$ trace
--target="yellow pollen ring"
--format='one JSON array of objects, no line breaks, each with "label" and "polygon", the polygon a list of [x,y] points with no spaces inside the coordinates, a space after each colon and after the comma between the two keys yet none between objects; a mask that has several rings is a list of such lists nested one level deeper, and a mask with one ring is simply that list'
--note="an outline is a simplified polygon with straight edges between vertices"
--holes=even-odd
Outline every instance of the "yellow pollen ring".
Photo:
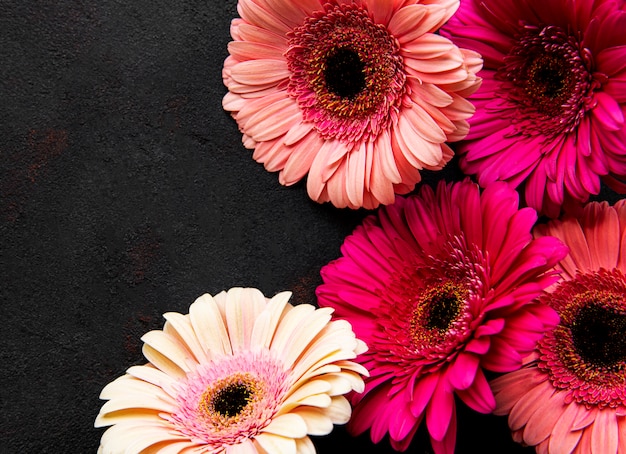
[{"label": "yellow pollen ring", "polygon": [[[461,312],[461,304],[466,301],[469,295],[467,288],[452,281],[446,281],[429,287],[417,297],[416,304],[410,322],[410,330],[413,341],[417,344],[427,344],[431,345],[439,341],[446,333],[450,327],[457,319]],[[435,321],[443,321],[445,326],[440,326],[434,323],[433,316],[438,316],[443,315],[442,320]],[[434,311],[439,311],[439,314],[435,314]]]},{"label": "yellow pollen ring", "polygon": [[[263,383],[255,378],[252,374],[246,373],[237,373],[219,380],[208,386],[200,398],[198,405],[198,412],[206,417],[206,418],[212,425],[223,428],[233,424],[237,424],[251,415],[254,410],[256,403],[261,400],[264,394],[264,388]],[[224,395],[234,390],[239,391],[241,400],[237,402],[224,402]],[[235,412],[231,415],[222,413],[218,407],[231,404],[235,408]]]}]

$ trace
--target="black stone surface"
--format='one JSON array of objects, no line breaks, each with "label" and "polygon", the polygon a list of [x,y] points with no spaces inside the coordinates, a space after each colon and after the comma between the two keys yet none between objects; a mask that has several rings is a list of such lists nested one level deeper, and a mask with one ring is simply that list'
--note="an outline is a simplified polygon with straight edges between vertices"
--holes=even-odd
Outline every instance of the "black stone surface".
[{"label": "black stone surface", "polygon": [[[341,243],[367,212],[342,210],[309,201],[303,182],[287,189],[278,184],[277,175],[266,172],[243,146],[236,124],[220,106],[225,90],[220,73],[227,53],[230,20],[236,16],[236,1],[84,0],[22,1],[0,0],[0,291],[1,298],[0,453],[95,453],[103,430],[92,426],[102,402],[97,398],[102,388],[132,365],[143,364],[140,336],[163,325],[162,312],[185,312],[196,297],[236,286],[255,286],[269,296],[283,290],[294,291],[294,302],[315,303],[314,288],[320,283],[319,268],[338,256]],[[512,443],[504,418],[476,414],[459,407],[458,453],[531,452]],[[366,435],[353,440],[340,426],[329,437],[313,437],[319,452],[393,452],[386,440],[374,447]],[[427,437],[420,431],[408,453],[431,453]],[[442,173],[425,175],[428,182],[460,177],[453,164]]]}]

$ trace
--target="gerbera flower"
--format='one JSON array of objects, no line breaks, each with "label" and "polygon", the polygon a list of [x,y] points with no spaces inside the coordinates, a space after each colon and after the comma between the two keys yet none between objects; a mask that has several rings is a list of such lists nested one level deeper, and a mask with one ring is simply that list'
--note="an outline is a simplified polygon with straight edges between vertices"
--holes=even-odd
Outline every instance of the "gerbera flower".
[{"label": "gerbera flower", "polygon": [[544,328],[557,322],[556,314],[549,307],[532,302],[541,290],[555,281],[556,275],[550,270],[566,253],[566,248],[555,238],[532,239],[531,229],[537,217],[532,208],[518,209],[518,194],[505,183],[494,183],[480,195],[478,186],[466,180],[455,184],[440,183],[436,192],[424,185],[418,196],[402,198],[371,216],[347,238],[342,247],[343,256],[322,269],[323,284],[317,290],[320,305],[335,307],[337,316],[349,320],[358,336],[368,344],[369,350],[359,360],[372,374],[366,381],[364,394],[353,396],[354,412],[348,428],[355,435],[371,428],[371,439],[377,443],[388,433],[395,450],[405,450],[421,422],[425,419],[435,453],[453,453],[456,437],[455,394],[472,409],[485,413],[493,411],[495,400],[482,370],[504,372],[520,368],[523,357],[532,351]]},{"label": "gerbera flower", "polygon": [[238,0],[238,11],[241,17],[233,20],[231,28],[232,41],[228,48],[230,55],[224,63],[223,78],[229,91],[222,103],[237,121],[246,147],[254,149],[253,157],[270,171],[280,171],[279,180],[282,185],[293,185],[308,173],[307,186],[309,196],[318,202],[330,201],[338,207],[371,207],[394,202],[394,193],[408,193],[420,179],[420,169],[439,169],[451,159],[453,152],[444,142],[463,139],[468,129],[467,119],[473,114],[473,106],[465,98],[477,89],[480,81],[475,75],[481,65],[479,54],[458,48],[447,39],[435,33],[456,11],[460,0],[415,0],[393,1],[365,0]]},{"label": "gerbera flower", "polygon": [[459,149],[461,167],[466,173],[477,174],[480,185],[485,186],[496,180],[509,181],[515,186],[525,183],[525,202],[544,214],[557,218],[563,205],[577,205],[587,200],[590,194],[599,194],[601,181],[621,192],[626,191],[626,186],[618,180],[626,178],[626,124],[624,120],[626,109],[626,2],[621,0],[463,0],[459,10],[441,32],[458,45],[480,52],[484,59],[484,67],[479,74],[483,79],[482,87],[471,98],[478,112],[470,121],[471,127],[466,143]]},{"label": "gerbera flower", "polygon": [[361,374],[367,374],[364,368],[350,360],[366,349],[362,341],[356,339],[349,324],[344,321],[330,321],[332,311],[305,304],[293,306],[287,302],[291,294],[285,291],[268,300],[256,289],[235,288],[215,296],[203,295],[191,305],[189,314],[167,313],[163,331],[150,331],[142,339],[145,343],[143,351],[150,364],[128,368],[127,374],[106,385],[100,397],[107,400],[96,419],[96,427],[111,426],[102,436],[99,453],[172,453],[183,452],[206,453],[313,453],[315,449],[307,434],[322,435],[330,432],[334,424],[347,423],[351,412],[350,406],[343,394],[364,389]]},{"label": "gerbera flower", "polygon": [[525,367],[519,370],[495,379],[492,383],[497,405],[496,414],[509,414],[509,424],[516,441],[533,446],[541,453],[572,453],[614,454],[626,452],[626,281],[626,201],[622,200],[612,208],[605,202],[593,202],[586,206],[580,220],[570,217],[536,228],[536,236],[552,235],[561,239],[570,247],[570,255],[557,265],[564,279],[549,289],[539,300],[553,307],[560,316],[560,324],[548,331],[538,345],[536,352],[527,358]]}]

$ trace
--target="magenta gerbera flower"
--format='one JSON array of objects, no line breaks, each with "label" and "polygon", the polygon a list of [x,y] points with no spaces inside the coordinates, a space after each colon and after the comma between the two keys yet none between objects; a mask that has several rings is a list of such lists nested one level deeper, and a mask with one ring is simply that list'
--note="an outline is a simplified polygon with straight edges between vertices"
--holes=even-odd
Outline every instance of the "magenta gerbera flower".
[{"label": "magenta gerbera flower", "polygon": [[516,441],[532,446],[542,453],[581,453],[604,454],[626,453],[626,201],[622,200],[612,207],[605,202],[594,202],[586,206],[580,219],[569,217],[537,228],[535,236],[551,235],[562,239],[570,248],[570,255],[557,265],[564,279],[539,299],[557,310],[561,321],[557,326],[549,330],[539,343],[536,351],[525,360],[525,367],[496,379],[492,383],[497,403],[496,414],[509,414],[509,424]]},{"label": "magenta gerbera flower", "polygon": [[496,180],[505,180],[517,186],[525,182],[526,203],[543,213],[556,218],[563,205],[576,205],[587,200],[590,194],[599,194],[601,180],[621,193],[626,191],[623,181],[626,176],[626,126],[624,118],[626,110],[626,2],[621,0],[463,0],[460,9],[441,32],[458,45],[481,52],[485,66],[479,74],[483,79],[482,87],[471,98],[477,109],[465,144],[459,150],[461,167],[466,173],[477,174],[480,185],[485,186]]},{"label": "magenta gerbera flower", "polygon": [[436,453],[453,453],[456,437],[455,394],[472,409],[485,413],[493,411],[495,400],[482,370],[501,372],[514,370],[522,366],[522,358],[532,351],[547,326],[558,322],[554,310],[531,301],[546,287],[555,281],[556,275],[550,270],[567,252],[560,240],[549,237],[532,239],[531,229],[537,217],[532,208],[518,209],[518,194],[505,183],[494,183],[481,194],[477,185],[467,180],[455,184],[439,183],[436,193],[426,185],[417,196],[397,199],[395,204],[380,209],[377,215],[368,217],[342,245],[342,257],[322,268],[323,283],[317,290],[320,305],[335,307],[337,316],[349,320],[358,336],[368,344],[369,351],[358,359],[371,372],[363,394],[352,399],[355,406],[349,429],[356,435],[370,428],[372,441],[379,442],[388,431],[394,449],[405,450],[424,419]]},{"label": "magenta gerbera flower", "polygon": [[280,171],[279,182],[285,185],[295,184],[308,173],[307,187],[310,198],[320,202],[329,201],[339,207],[371,207],[394,202],[394,193],[408,193],[420,179],[420,169],[439,169],[451,159],[453,152],[445,143],[462,139],[468,131],[467,121],[475,109],[465,98],[477,89],[480,81],[475,75],[482,63],[477,53],[457,48],[451,41],[435,33],[456,11],[460,0],[392,1],[364,0],[238,0],[238,11],[241,17],[233,20],[231,28],[232,41],[228,48],[230,55],[224,63],[223,78],[229,91],[222,103],[237,121],[246,147],[254,149],[253,157],[270,171]]}]

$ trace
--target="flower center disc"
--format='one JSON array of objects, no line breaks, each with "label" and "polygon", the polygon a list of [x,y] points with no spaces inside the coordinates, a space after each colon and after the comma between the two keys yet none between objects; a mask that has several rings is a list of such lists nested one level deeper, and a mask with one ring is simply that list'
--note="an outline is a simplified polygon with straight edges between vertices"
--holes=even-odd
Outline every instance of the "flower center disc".
[{"label": "flower center disc", "polygon": [[228,424],[230,420],[242,416],[247,413],[248,408],[254,401],[258,400],[260,387],[259,383],[249,374],[240,374],[234,374],[216,382],[207,388],[203,394],[199,402],[199,411],[203,413],[212,420],[219,424]]},{"label": "flower center disc", "polygon": [[360,59],[358,53],[348,48],[339,48],[327,56],[324,74],[328,90],[333,93],[342,98],[352,99],[365,88],[364,64]]},{"label": "flower center disc", "polygon": [[458,315],[460,311],[460,307],[464,299],[464,294],[467,293],[464,289],[456,286],[448,281],[440,287],[434,287],[430,289],[420,298],[420,302],[414,313],[414,323],[420,319],[428,330],[447,331]]},{"label": "flower center disc", "polygon": [[553,292],[541,298],[541,301],[550,305],[558,312],[561,322],[551,331],[547,332],[539,343],[540,359],[537,366],[549,375],[552,385],[569,393],[568,398],[587,405],[596,405],[600,407],[626,405],[626,280],[620,271],[616,269],[609,271],[603,269],[594,273],[578,274],[574,279],[562,282]]},{"label": "flower center disc", "polygon": [[418,296],[412,316],[410,324],[411,337],[415,348],[419,350],[439,344],[445,340],[449,331],[460,315],[462,306],[467,298],[468,292],[465,287],[450,281],[446,281],[428,287]]},{"label": "flower center disc", "polygon": [[565,102],[574,82],[568,63],[557,55],[551,54],[544,54],[539,56],[528,65],[524,87],[525,91],[533,101],[538,110],[548,112],[559,108]]},{"label": "flower center disc", "polygon": [[405,84],[406,76],[398,42],[382,24],[375,23],[364,7],[351,3],[338,5],[326,4],[323,9],[306,18],[302,25],[288,33],[288,49],[285,55],[290,73],[288,92],[298,103],[305,120],[313,122],[322,137],[339,139],[350,143],[376,137],[396,117],[392,114],[401,108],[402,99],[406,91]]},{"label": "flower center disc", "polygon": [[583,360],[598,367],[610,367],[626,360],[626,313],[606,308],[590,303],[590,305],[581,308],[576,316],[571,328],[572,336],[574,345]]},{"label": "flower center disc", "polygon": [[202,364],[172,385],[176,395],[177,410],[173,412],[169,420],[177,430],[195,440],[200,440],[207,445],[207,452],[221,452],[224,445],[240,443],[243,439],[253,437],[267,425],[278,409],[290,385],[288,374],[282,362],[274,357],[267,348],[251,352],[242,352],[234,356],[226,355]]},{"label": "flower center disc", "polygon": [[[500,95],[519,105],[520,119],[535,119],[533,122],[522,122],[525,133],[560,134],[574,130],[588,110],[592,108],[593,92],[600,84],[592,78],[591,59],[587,50],[580,48],[578,41],[558,27],[549,26],[542,29],[532,26],[526,26],[517,43],[505,58],[497,76],[502,82]],[[528,129],[532,125],[533,130]]]},{"label": "flower center disc", "polygon": [[241,382],[243,383],[232,383],[227,385],[223,388],[218,390],[212,398],[211,404],[214,410],[221,415],[227,417],[231,417],[239,415],[244,408],[249,404],[253,396],[253,392],[247,383]]}]

